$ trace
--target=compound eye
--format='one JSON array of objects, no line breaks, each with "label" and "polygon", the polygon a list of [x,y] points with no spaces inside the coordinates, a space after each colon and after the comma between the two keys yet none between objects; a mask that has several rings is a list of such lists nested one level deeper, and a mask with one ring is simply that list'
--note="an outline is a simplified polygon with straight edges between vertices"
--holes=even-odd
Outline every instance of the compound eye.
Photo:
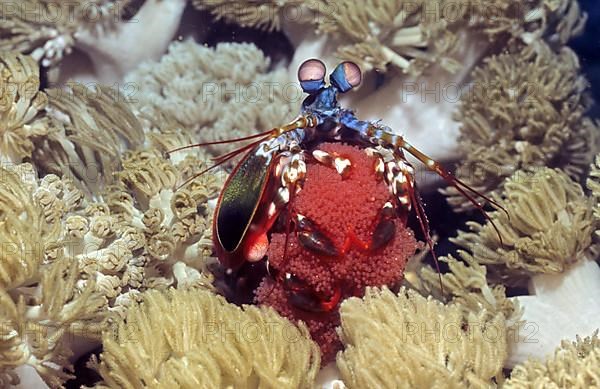
[{"label": "compound eye", "polygon": [[317,59],[309,59],[301,64],[298,71],[298,78],[301,86],[305,93],[313,94],[324,86],[324,79],[326,72],[326,68],[323,62]]},{"label": "compound eye", "polygon": [[362,73],[358,65],[350,61],[346,61],[341,63],[335,68],[330,77],[331,82],[341,93],[346,92],[357,86],[361,84],[362,78]]}]

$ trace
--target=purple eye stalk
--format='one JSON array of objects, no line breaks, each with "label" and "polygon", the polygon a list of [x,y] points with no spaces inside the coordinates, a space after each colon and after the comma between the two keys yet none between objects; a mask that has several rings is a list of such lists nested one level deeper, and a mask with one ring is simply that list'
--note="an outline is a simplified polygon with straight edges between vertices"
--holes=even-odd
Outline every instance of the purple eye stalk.
[{"label": "purple eye stalk", "polygon": [[362,74],[359,66],[354,63],[349,61],[345,61],[336,66],[336,67],[330,76],[330,83],[335,87],[342,93],[344,93],[359,85],[362,80]]},{"label": "purple eye stalk", "polygon": [[301,86],[304,92],[312,95],[325,86],[324,80],[326,71],[325,63],[317,59],[309,59],[302,63],[298,71],[298,78]]},{"label": "purple eye stalk", "polygon": [[[298,72],[298,78],[303,91],[309,94],[315,94],[322,88],[326,86],[324,80],[326,72],[326,68],[323,62],[317,59],[309,59],[300,66]],[[344,93],[359,85],[362,80],[362,74],[359,66],[352,62],[348,61],[344,61],[336,66],[330,77],[330,83],[339,92]]]}]

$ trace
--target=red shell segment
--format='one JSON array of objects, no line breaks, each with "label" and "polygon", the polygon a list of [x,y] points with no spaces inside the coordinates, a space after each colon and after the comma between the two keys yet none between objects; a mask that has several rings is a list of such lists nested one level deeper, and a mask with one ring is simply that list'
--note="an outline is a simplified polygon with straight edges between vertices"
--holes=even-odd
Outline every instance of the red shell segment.
[{"label": "red shell segment", "polygon": [[[387,185],[377,177],[374,168],[375,160],[357,147],[333,143],[319,145],[320,150],[337,154],[351,161],[352,166],[348,175],[343,178],[334,168],[310,161],[307,165],[307,174],[303,190],[296,196],[292,205],[292,211],[303,215],[312,220],[335,244],[342,255],[336,258],[319,257],[300,245],[293,232],[288,236],[287,258],[283,258],[285,234],[281,233],[272,234],[268,252],[270,266],[284,273],[292,273],[305,282],[316,292],[326,299],[334,294],[338,286],[342,286],[342,298],[364,295],[365,286],[378,286],[394,283],[401,280],[407,259],[416,251],[417,243],[412,232],[404,226],[400,219],[395,219],[396,233],[391,242],[376,252],[365,251],[362,243],[369,244],[382,207],[391,197]],[[292,307],[280,282],[273,286],[273,280],[265,280],[257,292],[257,301],[272,306],[282,314],[294,320],[301,319],[306,322],[315,340],[320,344],[324,360],[333,358],[340,345],[334,328],[340,323],[337,309],[322,313],[309,313]],[[349,248],[344,251],[345,244]]]}]

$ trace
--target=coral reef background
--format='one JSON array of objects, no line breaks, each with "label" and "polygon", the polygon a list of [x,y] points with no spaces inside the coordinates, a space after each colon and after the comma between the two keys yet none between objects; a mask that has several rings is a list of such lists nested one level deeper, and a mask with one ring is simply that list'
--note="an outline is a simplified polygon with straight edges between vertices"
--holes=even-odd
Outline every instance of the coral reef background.
[{"label": "coral reef background", "polygon": [[[600,325],[600,140],[597,103],[600,89],[597,32],[600,12],[592,1],[558,0],[494,0],[484,3],[468,0],[370,0],[359,4],[351,1],[101,0],[78,1],[0,0],[0,387],[229,387],[312,388],[326,373],[322,362],[334,358],[331,343],[342,350],[335,355],[333,384],[351,387],[478,387],[599,387]],[[409,220],[402,260],[391,267],[389,257],[362,261],[377,270],[370,283],[368,265],[359,269],[360,291],[342,302],[337,313],[323,319],[326,341],[313,337],[320,323],[295,321],[282,300],[271,303],[276,308],[232,304],[220,295],[229,287],[251,282],[244,278],[229,279],[214,257],[211,224],[216,198],[232,166],[226,164],[212,174],[194,176],[229,148],[220,145],[165,155],[175,147],[248,135],[285,123],[295,116],[302,98],[295,83],[298,63],[309,57],[321,57],[330,69],[343,58],[359,63],[366,75],[362,87],[341,101],[367,120],[383,120],[428,154],[450,165],[460,179],[499,202],[503,210],[488,208],[488,220],[457,192],[423,169],[416,172],[443,270],[438,274],[426,249],[404,262],[416,239],[423,240],[416,217]],[[453,100],[435,86],[457,85],[469,92]],[[294,267],[311,274],[301,254],[294,253]],[[273,237],[272,251],[281,250],[281,236]],[[314,272],[311,282],[320,283],[323,273]]]},{"label": "coral reef background", "polygon": [[[592,86],[591,90],[595,101],[599,101],[600,93],[600,55],[598,51],[599,44],[595,38],[600,32],[600,8],[593,0],[583,0],[580,2],[582,7],[588,14],[588,21],[584,33],[580,36],[575,38],[570,44],[580,57],[582,62],[582,68]],[[600,116],[600,112],[597,103],[593,110],[594,117]]]}]

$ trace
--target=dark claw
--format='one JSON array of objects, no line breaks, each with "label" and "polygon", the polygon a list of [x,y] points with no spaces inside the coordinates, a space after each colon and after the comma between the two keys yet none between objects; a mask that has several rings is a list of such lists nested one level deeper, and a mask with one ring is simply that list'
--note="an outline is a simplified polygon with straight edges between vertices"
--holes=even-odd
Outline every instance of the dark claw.
[{"label": "dark claw", "polygon": [[376,227],[373,233],[370,249],[374,251],[379,249],[383,247],[389,243],[393,238],[395,234],[396,228],[395,223],[391,220],[382,218]]},{"label": "dark claw", "polygon": [[299,214],[297,214],[297,221],[298,225],[297,226],[299,230],[306,231],[311,231],[316,229],[316,224],[306,217]]},{"label": "dark claw", "polygon": [[340,254],[331,240],[321,233],[317,231],[312,232],[302,232],[298,233],[298,239],[301,245],[305,248],[311,251],[316,254],[331,257],[336,257]]},{"label": "dark claw", "polygon": [[316,254],[331,257],[338,257],[340,254],[334,243],[324,234],[318,230],[317,226],[309,219],[301,215],[297,215],[297,236],[299,241],[302,246]]},{"label": "dark claw", "polygon": [[372,237],[370,248],[372,251],[377,250],[383,247],[389,243],[393,238],[395,234],[396,228],[395,224],[393,220],[395,211],[393,207],[390,203],[386,203],[379,213],[379,220]]},{"label": "dark claw", "polygon": [[334,309],[338,304],[341,297],[341,290],[337,289],[333,296],[328,300],[323,300],[316,295],[310,288],[309,286],[292,274],[288,273],[284,281],[284,287],[287,293],[289,303],[296,308],[307,312],[318,313],[328,312]]},{"label": "dark claw", "polygon": [[297,291],[295,292],[288,292],[288,300],[291,305],[298,309],[314,313],[318,313],[323,312],[319,299],[311,293],[307,291]]}]

